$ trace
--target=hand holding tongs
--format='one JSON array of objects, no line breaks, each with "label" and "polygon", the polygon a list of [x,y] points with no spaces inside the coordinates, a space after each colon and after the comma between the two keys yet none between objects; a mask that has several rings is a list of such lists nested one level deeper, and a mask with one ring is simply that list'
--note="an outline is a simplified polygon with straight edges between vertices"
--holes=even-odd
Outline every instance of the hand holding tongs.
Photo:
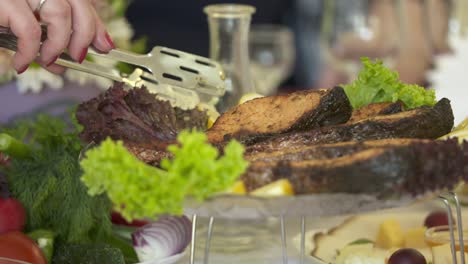
[{"label": "hand holding tongs", "polygon": [[[69,68],[109,79],[115,81],[125,83],[132,87],[138,87],[145,86],[150,91],[156,94],[163,99],[169,100],[176,105],[196,105],[199,101],[207,102],[214,98],[224,95],[225,89],[224,75],[221,67],[218,63],[207,58],[187,53],[172,49],[157,46],[148,54],[142,55],[116,49],[112,50],[107,54],[101,54],[90,48],[88,53],[93,56],[99,56],[104,58],[137,66],[136,70],[128,76],[123,76],[120,72],[115,69],[103,66],[94,62],[86,61],[80,64],[76,62],[67,54],[63,53],[56,62],[56,64]],[[15,51],[17,50],[17,39],[9,28],[0,27],[0,47]],[[43,25],[42,30],[42,40],[47,39],[47,30]]]}]

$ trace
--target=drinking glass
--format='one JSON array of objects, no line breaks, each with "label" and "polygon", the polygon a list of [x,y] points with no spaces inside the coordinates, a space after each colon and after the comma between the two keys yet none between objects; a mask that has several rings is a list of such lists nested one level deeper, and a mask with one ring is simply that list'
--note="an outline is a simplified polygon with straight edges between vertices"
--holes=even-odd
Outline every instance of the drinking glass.
[{"label": "drinking glass", "polygon": [[293,70],[295,59],[295,47],[293,34],[289,28],[281,25],[265,24],[255,24],[251,26],[249,38],[250,64],[251,71],[255,86],[255,92],[264,95],[271,95],[276,93],[278,86],[290,76]]}]

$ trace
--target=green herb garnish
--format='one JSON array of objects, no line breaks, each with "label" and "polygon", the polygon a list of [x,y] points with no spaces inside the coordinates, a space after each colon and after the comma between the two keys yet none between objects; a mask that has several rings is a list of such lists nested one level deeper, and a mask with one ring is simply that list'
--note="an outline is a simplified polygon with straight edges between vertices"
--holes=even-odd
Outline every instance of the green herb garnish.
[{"label": "green herb garnish", "polygon": [[125,260],[124,257],[119,249],[106,244],[65,244],[58,247],[54,255],[52,263],[55,264],[79,264],[88,263],[111,264],[125,264]]},{"label": "green herb garnish", "polygon": [[29,237],[33,240],[34,240],[41,250],[46,258],[47,262],[47,263],[51,263],[54,249],[54,238],[55,234],[52,232],[48,230],[36,230],[28,234]]},{"label": "green herb garnish", "polygon": [[383,65],[382,61],[373,62],[368,58],[362,58],[363,68],[355,81],[347,85],[342,85],[350,101],[352,106],[356,109],[372,103],[387,102],[393,102],[402,101],[407,109],[411,109],[425,105],[433,106],[436,102],[435,94],[435,90],[427,90],[422,87],[415,85],[401,83],[397,72],[391,70]]},{"label": "green herb garnish", "polygon": [[26,158],[30,156],[31,152],[31,150],[27,145],[5,133],[0,133],[0,151],[8,155],[16,157]]},{"label": "green herb garnish", "polygon": [[86,154],[86,158],[80,162],[84,172],[82,179],[88,188],[91,195],[99,195],[106,192],[111,201],[116,205],[116,210],[120,212],[124,218],[130,221],[135,218],[156,217],[161,214],[182,214],[184,198],[192,196],[200,200],[207,198],[215,193],[223,191],[230,187],[246,169],[248,164],[243,157],[244,147],[236,141],[232,141],[224,148],[224,156],[220,157],[217,149],[207,143],[207,136],[201,132],[194,132],[182,131],[177,138],[181,146],[175,145],[169,146],[168,150],[173,154],[174,158],[162,160],[161,169],[147,165],[128,152],[121,142],[115,142],[109,139],[105,140],[100,146],[90,150]]},{"label": "green herb garnish", "polygon": [[112,206],[110,200],[104,195],[92,197],[87,194],[87,189],[80,179],[82,172],[78,159],[81,148],[81,144],[74,128],[70,128],[63,120],[42,115],[38,117],[37,121],[26,120],[17,124],[12,128],[0,128],[0,132],[4,132],[1,138],[14,143],[8,144],[8,152],[13,162],[5,168],[9,187],[12,195],[20,201],[26,209],[27,215],[26,231],[32,231],[38,229],[48,229],[55,233],[58,243],[77,242],[89,242],[94,241],[96,236],[111,233],[110,211]]},{"label": "green herb garnish", "polygon": [[354,240],[354,241],[348,244],[349,245],[354,245],[369,244],[374,244],[374,242],[370,240],[365,238],[361,238],[361,239]]}]

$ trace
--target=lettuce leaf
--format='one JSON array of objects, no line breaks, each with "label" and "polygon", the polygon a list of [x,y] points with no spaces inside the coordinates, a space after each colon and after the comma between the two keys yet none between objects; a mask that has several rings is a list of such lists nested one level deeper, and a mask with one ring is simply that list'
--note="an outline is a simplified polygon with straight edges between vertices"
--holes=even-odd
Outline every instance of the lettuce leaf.
[{"label": "lettuce leaf", "polygon": [[236,141],[232,141],[224,148],[224,154],[221,158],[217,149],[207,143],[207,136],[201,132],[182,131],[178,136],[179,145],[171,145],[168,149],[174,156],[172,160],[166,159],[161,162],[161,168],[156,168],[143,163],[130,153],[126,149],[120,141],[115,142],[110,139],[103,141],[100,146],[88,151],[85,158],[80,162],[84,172],[82,180],[89,189],[89,195],[98,195],[105,192],[116,207],[116,211],[120,212],[127,221],[144,217],[154,218],[162,214],[169,214],[180,215],[183,211],[183,202],[186,197],[192,197],[202,200],[233,185],[236,180],[246,169],[248,164],[243,157],[244,147]]},{"label": "lettuce leaf", "polygon": [[373,103],[402,101],[407,109],[411,109],[425,105],[433,106],[436,102],[435,91],[431,89],[427,90],[417,85],[401,83],[397,72],[391,70],[383,65],[383,62],[378,60],[373,62],[368,58],[362,58],[363,68],[354,82],[343,86],[343,87],[354,109]]}]

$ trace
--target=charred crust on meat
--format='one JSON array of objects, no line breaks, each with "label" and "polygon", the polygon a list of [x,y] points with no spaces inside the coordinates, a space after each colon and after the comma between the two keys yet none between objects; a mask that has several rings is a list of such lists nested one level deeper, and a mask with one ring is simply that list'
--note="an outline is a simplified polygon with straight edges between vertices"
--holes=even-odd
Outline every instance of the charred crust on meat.
[{"label": "charred crust on meat", "polygon": [[386,115],[398,113],[403,111],[403,103],[400,101],[393,103],[389,102],[379,103],[373,103],[362,107],[358,109],[353,110],[351,118],[349,119],[347,123],[353,123],[370,118],[375,116],[382,115]]},{"label": "charred crust on meat", "polygon": [[392,103],[384,108],[380,111],[379,111],[378,115],[385,115],[398,113],[403,111],[404,110],[404,106],[403,102],[399,101],[398,101],[394,103]]},{"label": "charred crust on meat", "polygon": [[297,194],[335,192],[375,194],[384,197],[406,193],[410,193],[414,195],[422,194],[427,191],[451,187],[462,179],[467,178],[466,163],[468,144],[459,145],[457,139],[449,139],[444,141],[413,139],[392,139],[363,142],[354,142],[320,145],[313,147],[319,149],[329,149],[329,152],[340,152],[344,153],[331,158],[319,151],[315,151],[316,156],[304,154],[303,160],[297,160],[287,156],[287,153],[283,153],[283,157],[275,160],[260,159],[252,161],[249,169],[242,177],[249,191],[279,179],[284,178],[289,180]]},{"label": "charred crust on meat", "polygon": [[272,151],[283,148],[293,148],[324,143],[333,143],[345,141],[355,141],[370,140],[390,138],[421,138],[434,139],[442,136],[450,132],[453,126],[453,115],[449,100],[444,98],[432,107],[426,106],[394,114],[386,115],[381,115],[358,121],[354,123],[322,127],[317,129],[303,132],[297,132],[274,136],[247,147],[246,152],[249,153]]},{"label": "charred crust on meat", "polygon": [[[351,106],[342,88],[337,87],[329,90],[303,91],[287,95],[254,99],[223,114],[207,133],[211,143],[218,147],[221,154],[225,143],[233,138],[239,140],[246,145],[245,159],[249,162],[249,168],[241,178],[250,191],[279,179],[289,179],[296,194],[335,192],[375,194],[380,197],[385,197],[408,193],[416,195],[432,190],[451,187],[461,179],[468,180],[468,141],[458,145],[458,139],[433,140],[450,132],[453,126],[453,115],[449,100],[444,98],[432,107],[426,106],[404,112],[401,102],[373,104],[352,112]],[[143,162],[158,167],[162,159],[172,157],[166,148],[170,144],[176,144],[176,135],[181,129],[192,128],[205,129],[208,115],[197,110],[188,111],[172,107],[166,102],[159,101],[145,89],[124,90],[119,84],[97,97],[80,105],[75,116],[84,127],[81,137],[85,142],[98,142],[108,137],[123,141],[126,148]]]},{"label": "charred crust on meat", "polygon": [[299,91],[286,95],[280,95],[254,99],[243,104],[235,107],[221,116],[207,132],[208,137],[211,143],[219,144],[228,139],[236,139],[245,144],[253,144],[275,135],[295,131],[303,131],[329,125],[345,123],[351,116],[352,108],[348,99],[344,91],[340,86],[335,88],[326,90]]}]

